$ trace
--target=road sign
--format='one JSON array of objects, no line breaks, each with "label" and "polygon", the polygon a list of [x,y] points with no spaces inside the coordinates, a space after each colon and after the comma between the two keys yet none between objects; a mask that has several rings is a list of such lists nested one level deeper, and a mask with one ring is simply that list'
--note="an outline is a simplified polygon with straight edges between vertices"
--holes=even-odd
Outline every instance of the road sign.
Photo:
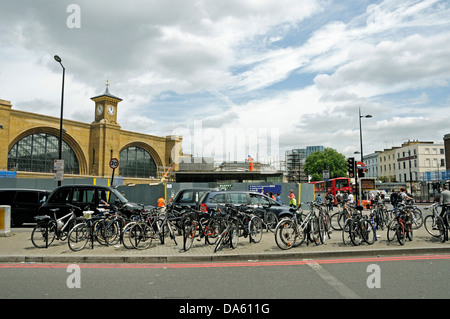
[{"label": "road sign", "polygon": [[54,170],[57,171],[64,170],[64,160],[62,159],[57,159],[59,160],[54,160]]},{"label": "road sign", "polygon": [[62,159],[56,159],[58,160],[54,160],[54,180],[57,181],[63,181],[64,177],[64,160]]},{"label": "road sign", "polygon": [[109,163],[110,168],[115,169],[119,166],[119,160],[116,158],[112,158]]}]

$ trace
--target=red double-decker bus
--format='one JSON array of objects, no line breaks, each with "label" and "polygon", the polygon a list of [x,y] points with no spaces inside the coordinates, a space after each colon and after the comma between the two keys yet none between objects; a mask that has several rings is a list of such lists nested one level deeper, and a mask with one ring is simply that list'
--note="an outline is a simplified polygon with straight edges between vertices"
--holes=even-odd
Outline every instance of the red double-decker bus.
[{"label": "red double-decker bus", "polygon": [[329,192],[335,197],[334,204],[337,204],[336,195],[337,191],[340,191],[341,194],[352,191],[352,186],[349,178],[345,177],[337,177],[339,178],[330,179],[326,181],[319,181],[309,183],[314,185],[315,195],[321,194],[320,195],[324,201],[326,196]]}]

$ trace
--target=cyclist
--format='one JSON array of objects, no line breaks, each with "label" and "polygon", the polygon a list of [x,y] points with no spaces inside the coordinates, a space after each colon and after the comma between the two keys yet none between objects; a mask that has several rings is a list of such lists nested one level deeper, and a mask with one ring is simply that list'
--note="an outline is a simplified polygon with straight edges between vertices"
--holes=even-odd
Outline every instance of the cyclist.
[{"label": "cyclist", "polygon": [[407,201],[411,200],[415,199],[414,198],[410,196],[406,193],[406,190],[403,186],[401,189],[400,187],[399,200],[400,200],[402,204],[406,204]]}]

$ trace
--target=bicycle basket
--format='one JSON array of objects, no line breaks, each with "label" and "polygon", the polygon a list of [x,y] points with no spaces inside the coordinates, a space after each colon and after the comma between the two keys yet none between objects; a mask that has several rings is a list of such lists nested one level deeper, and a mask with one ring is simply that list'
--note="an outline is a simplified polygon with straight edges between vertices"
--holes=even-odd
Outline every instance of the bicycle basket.
[{"label": "bicycle basket", "polygon": [[83,214],[84,218],[89,219],[91,218],[93,213],[95,212],[91,211],[83,211]]}]

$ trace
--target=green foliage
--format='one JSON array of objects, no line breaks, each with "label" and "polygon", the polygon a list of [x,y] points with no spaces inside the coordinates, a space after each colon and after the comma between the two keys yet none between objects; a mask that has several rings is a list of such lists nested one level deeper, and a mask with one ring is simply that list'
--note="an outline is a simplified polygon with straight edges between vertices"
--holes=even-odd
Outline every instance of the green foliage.
[{"label": "green foliage", "polygon": [[308,156],[305,163],[304,170],[306,174],[311,176],[311,181],[318,181],[323,180],[323,170],[330,170],[330,178],[343,177],[347,177],[347,160],[344,155],[339,153],[335,150],[331,148],[326,148],[322,151],[315,152]]}]

